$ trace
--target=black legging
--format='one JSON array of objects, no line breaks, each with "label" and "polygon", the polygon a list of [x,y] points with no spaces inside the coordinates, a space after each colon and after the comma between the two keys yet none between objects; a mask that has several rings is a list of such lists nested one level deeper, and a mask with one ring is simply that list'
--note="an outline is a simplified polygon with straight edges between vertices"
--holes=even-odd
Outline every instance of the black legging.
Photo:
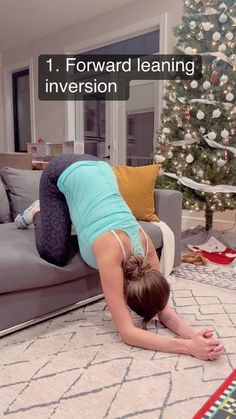
[{"label": "black legging", "polygon": [[49,164],[47,168],[43,171],[40,182],[40,189],[39,193],[40,203],[40,212],[36,213],[34,219],[36,242],[37,250],[42,258],[49,262],[59,266],[64,266],[67,261],[70,247],[71,221],[67,204],[64,196],[57,186],[57,181],[62,172],[69,166],[77,161],[94,160],[101,160],[94,156],[83,154],[63,154],[54,158]]}]

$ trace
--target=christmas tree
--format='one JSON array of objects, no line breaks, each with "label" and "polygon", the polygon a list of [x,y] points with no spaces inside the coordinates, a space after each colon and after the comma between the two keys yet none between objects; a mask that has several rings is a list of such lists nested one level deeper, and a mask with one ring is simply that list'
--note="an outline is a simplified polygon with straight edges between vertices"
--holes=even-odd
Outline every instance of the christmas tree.
[{"label": "christmas tree", "polygon": [[165,105],[162,112],[162,122],[158,137],[158,143],[154,157],[155,161],[163,165],[164,175],[158,180],[158,187],[168,188],[181,190],[183,194],[183,208],[193,211],[205,210],[207,230],[212,227],[213,212],[236,208],[236,61],[236,0],[186,0],[184,6],[184,12],[181,25],[175,29],[177,44],[175,53],[191,55],[199,54],[202,58],[202,77],[198,80],[182,80],[176,79],[166,83],[165,96]]}]

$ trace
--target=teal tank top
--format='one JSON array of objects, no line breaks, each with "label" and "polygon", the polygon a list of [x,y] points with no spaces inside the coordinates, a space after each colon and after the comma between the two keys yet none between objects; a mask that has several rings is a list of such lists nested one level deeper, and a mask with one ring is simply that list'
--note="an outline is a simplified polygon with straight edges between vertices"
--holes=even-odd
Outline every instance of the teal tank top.
[{"label": "teal tank top", "polygon": [[97,269],[96,260],[93,253],[92,246],[95,239],[104,233],[113,230],[122,230],[129,236],[131,243],[131,254],[137,253],[144,257],[144,252],[140,238],[139,233],[140,226],[130,209],[120,194],[118,184],[114,172],[109,164],[103,161],[79,161],[72,164],[64,170],[57,181],[57,185],[60,191],[64,194],[69,210],[71,219],[77,235],[80,252],[82,257],[87,264]]}]

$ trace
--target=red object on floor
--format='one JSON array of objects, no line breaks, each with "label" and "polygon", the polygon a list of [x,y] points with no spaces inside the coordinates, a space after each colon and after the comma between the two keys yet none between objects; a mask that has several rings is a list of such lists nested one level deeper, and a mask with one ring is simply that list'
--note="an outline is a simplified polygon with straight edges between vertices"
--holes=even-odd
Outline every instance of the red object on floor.
[{"label": "red object on floor", "polygon": [[216,419],[235,419],[236,415],[236,368],[230,375],[216,391],[202,407],[194,416],[192,419],[205,419],[209,418]]},{"label": "red object on floor", "polygon": [[[222,264],[224,265],[232,263],[233,261],[236,257],[236,251],[231,248],[226,248],[224,251],[220,252],[208,252],[200,249],[196,246],[193,246],[193,247],[197,253],[199,253],[204,257],[209,260],[215,263]],[[231,257],[227,256],[227,254],[232,256]]]}]

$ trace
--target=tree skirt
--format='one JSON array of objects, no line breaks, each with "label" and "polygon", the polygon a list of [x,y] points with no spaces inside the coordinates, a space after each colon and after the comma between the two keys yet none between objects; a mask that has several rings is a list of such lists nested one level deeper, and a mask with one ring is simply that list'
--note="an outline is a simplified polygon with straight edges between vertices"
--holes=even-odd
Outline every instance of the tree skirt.
[{"label": "tree skirt", "polygon": [[236,368],[217,390],[197,413],[192,419],[210,419],[208,418],[217,419],[236,419]]}]

